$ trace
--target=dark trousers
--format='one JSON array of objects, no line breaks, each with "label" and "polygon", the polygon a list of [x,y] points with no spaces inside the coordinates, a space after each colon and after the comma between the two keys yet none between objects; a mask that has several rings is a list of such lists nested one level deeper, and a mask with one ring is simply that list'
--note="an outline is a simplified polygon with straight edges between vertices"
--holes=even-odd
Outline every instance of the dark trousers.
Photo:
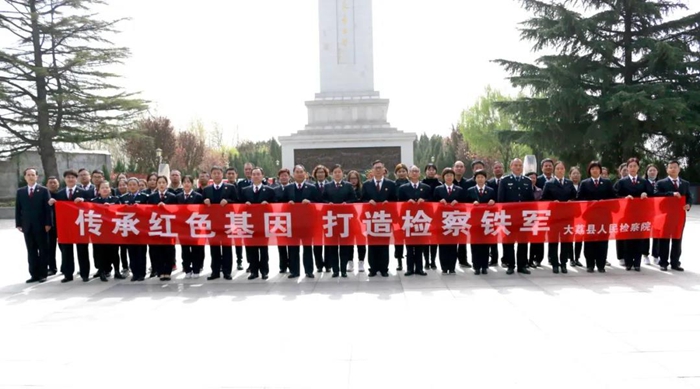
[{"label": "dark trousers", "polygon": [[345,245],[343,246],[325,246],[325,259],[327,264],[332,270],[334,275],[340,272],[344,274],[347,272],[347,264],[352,258],[352,251],[354,247]]},{"label": "dark trousers", "polygon": [[490,261],[494,263],[497,263],[499,255],[498,248],[498,244],[491,244],[489,248],[489,251]]},{"label": "dark trousers", "polygon": [[289,259],[288,246],[278,246],[279,260],[279,269],[281,273],[286,272],[289,267]]},{"label": "dark trousers", "polygon": [[659,239],[651,239],[651,245],[650,243],[650,239],[644,239],[643,250],[643,255],[648,256],[651,254],[652,257],[659,258],[660,254]]},{"label": "dark trousers", "polygon": [[389,245],[371,245],[368,248],[369,272],[388,272],[389,262]]},{"label": "dark trousers", "polygon": [[328,271],[331,267],[326,263],[324,259],[323,250],[324,246],[320,246],[316,245],[318,246],[313,246],[313,254],[315,262],[316,268],[319,270],[323,270],[324,266]]},{"label": "dark trousers", "polygon": [[420,245],[406,245],[406,251],[407,265],[406,270],[410,273],[419,273],[423,272],[423,264],[422,260],[425,250],[430,246]]},{"label": "dark trousers", "polygon": [[364,262],[366,256],[367,250],[367,246],[363,245],[357,245],[358,259],[360,261]]},{"label": "dark trousers", "polygon": [[28,259],[29,271],[31,278],[38,279],[46,278],[48,269],[47,265],[48,261],[48,236],[44,230],[36,232],[34,231],[28,231],[24,233],[25,244],[28,252]]},{"label": "dark trousers", "polygon": [[218,276],[222,271],[224,275],[230,275],[232,271],[233,263],[233,252],[231,246],[211,245],[210,248],[210,253],[212,258],[211,263],[211,269],[212,275]]},{"label": "dark trousers", "polygon": [[122,270],[123,269],[129,269],[128,252],[128,245],[121,245],[119,249],[121,265]]},{"label": "dark trousers", "polygon": [[659,243],[659,256],[660,260],[659,265],[662,266],[669,266],[669,252],[670,254],[670,264],[672,267],[676,267],[680,266],[680,258],[682,251],[682,239],[658,239]]},{"label": "dark trousers", "polygon": [[643,251],[644,239],[633,239],[631,240],[625,240],[624,252],[625,254],[625,262],[626,268],[637,267],[641,267],[641,259]]},{"label": "dark trousers", "polygon": [[545,244],[543,243],[531,243],[530,245],[529,256],[529,261],[531,262],[535,262],[539,265],[543,260],[544,258],[544,252]]},{"label": "dark trousers", "polygon": [[423,247],[424,255],[426,266],[430,264],[435,264],[438,250],[438,245],[427,245],[423,246],[420,247]]},{"label": "dark trousers", "polygon": [[170,276],[172,272],[172,265],[175,259],[175,247],[168,245],[153,245],[149,247],[149,252],[151,252],[151,265],[158,276]]},{"label": "dark trousers", "polygon": [[[146,275],[146,265],[147,245],[129,245],[128,250],[131,263],[130,262],[130,267],[132,274],[133,278],[144,278]],[[82,269],[81,274],[82,276]]]},{"label": "dark trousers", "polygon": [[580,260],[582,251],[583,243],[584,242],[578,241],[574,243],[573,256],[573,257],[576,261]]},{"label": "dark trousers", "polygon": [[[89,277],[90,268],[89,244],[76,244],[76,248],[78,260],[80,268],[81,277]],[[88,275],[86,276],[83,275],[83,263],[86,264],[85,268]]]},{"label": "dark trousers", "polygon": [[[566,267],[568,259],[572,258],[573,254],[574,242],[552,242],[548,244],[548,254],[550,262],[554,268],[559,266]],[[559,253],[559,246],[561,246],[561,250]]]},{"label": "dark trousers", "polygon": [[439,245],[439,259],[441,270],[446,271],[455,271],[456,266],[458,249],[457,245],[450,244],[452,245]]},{"label": "dark trousers", "polygon": [[404,256],[404,245],[395,245],[394,258],[397,259],[402,259]]},{"label": "dark trousers", "polygon": [[474,269],[481,270],[486,270],[489,265],[489,252],[492,245],[486,244],[472,244],[471,247],[472,261]]},{"label": "dark trousers", "polygon": [[461,243],[457,245],[457,258],[459,262],[460,265],[464,265],[468,264],[467,247],[466,243]]},{"label": "dark trousers", "polygon": [[47,259],[48,263],[48,269],[56,272],[58,268],[57,267],[56,255],[57,249],[57,232],[55,228],[52,228],[48,233],[48,255]]},{"label": "dark trousers", "polygon": [[589,269],[594,269],[596,266],[599,270],[605,268],[606,261],[608,248],[608,241],[591,241],[585,243],[583,250],[586,261],[586,267]]},{"label": "dark trousers", "polygon": [[516,249],[515,244],[507,244],[503,243],[503,260],[506,262],[509,269],[515,269],[516,265],[519,271],[526,268],[527,264],[528,244],[526,243],[517,243],[517,259],[516,256]]},{"label": "dark trousers", "polygon": [[237,260],[236,261],[237,265],[241,265],[242,264],[243,254],[243,247],[241,246],[235,246],[235,251]]},{"label": "dark trousers", "polygon": [[625,253],[625,241],[621,240],[616,240],[616,249],[617,259],[619,260],[623,260],[626,258]]},{"label": "dark trousers", "polygon": [[198,274],[199,274],[203,266],[205,254],[204,246],[190,246],[183,245],[181,248],[181,255],[183,268],[183,272],[188,273],[192,272]]},{"label": "dark trousers", "polygon": [[[289,263],[289,267],[290,273],[296,275],[300,275],[300,246],[288,246]],[[312,246],[303,246],[303,265],[305,274],[313,274],[314,269],[313,256],[313,250]]]},{"label": "dark trousers", "polygon": [[269,265],[268,246],[246,246],[246,255],[250,264],[250,275],[265,275],[269,274]]},{"label": "dark trousers", "polygon": [[99,272],[105,274],[110,272],[113,265],[118,262],[118,252],[119,246],[110,244],[93,244],[93,256]]},{"label": "dark trousers", "polygon": [[153,245],[148,245],[147,249],[148,253],[148,256],[151,266],[150,276],[154,276],[159,275],[159,271],[160,267],[159,260],[157,256],[158,251],[157,246]]},{"label": "dark trousers", "polygon": [[[60,272],[61,271],[67,279],[72,279],[75,272],[75,268],[74,251],[72,244],[59,244],[59,248],[61,252],[61,259],[62,259]],[[80,275],[83,278],[88,278],[89,276],[90,268],[89,261],[85,260],[84,262],[79,259]]]}]

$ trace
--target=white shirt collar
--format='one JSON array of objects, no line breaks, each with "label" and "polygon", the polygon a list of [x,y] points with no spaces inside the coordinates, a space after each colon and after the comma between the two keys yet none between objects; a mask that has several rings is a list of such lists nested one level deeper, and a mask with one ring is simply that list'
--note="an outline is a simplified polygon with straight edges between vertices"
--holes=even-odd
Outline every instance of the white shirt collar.
[{"label": "white shirt collar", "polygon": [[447,189],[451,191],[453,189],[454,185],[455,184],[451,185],[447,185],[447,184],[445,185]]},{"label": "white shirt collar", "polygon": [[72,190],[74,193],[75,191],[75,186],[71,187],[66,187],[66,189],[67,191]]},{"label": "white shirt collar", "polygon": [[486,185],[482,186],[477,185],[477,187],[479,191],[483,191],[485,187],[485,186]]},{"label": "white shirt collar", "polygon": [[37,184],[35,183],[34,185],[30,186],[28,186],[28,191],[35,191],[36,189]]},{"label": "white shirt collar", "polygon": [[255,185],[253,185],[256,191],[260,191],[260,190],[262,186],[262,182],[261,184]]},{"label": "white shirt collar", "polygon": [[374,179],[375,185],[379,184],[381,186],[383,183],[384,178],[380,179],[382,180],[378,180]]},{"label": "white shirt collar", "polygon": [[189,192],[184,191],[184,188],[183,191],[183,192],[185,196],[189,196],[195,191],[193,190],[192,190]]},{"label": "white shirt collar", "polygon": [[636,181],[640,181],[639,180],[638,176],[630,176],[632,175],[629,176],[630,180]]}]

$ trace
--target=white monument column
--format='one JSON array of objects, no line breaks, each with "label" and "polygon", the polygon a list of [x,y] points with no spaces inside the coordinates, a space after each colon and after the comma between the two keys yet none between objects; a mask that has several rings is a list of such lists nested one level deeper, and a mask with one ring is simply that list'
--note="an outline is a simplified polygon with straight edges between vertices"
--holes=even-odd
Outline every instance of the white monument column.
[{"label": "white monument column", "polygon": [[306,102],[308,113],[308,121],[305,129],[292,135],[279,138],[282,148],[283,167],[291,168],[297,163],[308,165],[341,163],[347,168],[366,170],[374,159],[382,159],[388,165],[400,162],[411,164],[413,160],[413,142],[416,138],[415,134],[401,132],[391,127],[387,120],[389,100],[380,98],[379,92],[374,89],[372,14],[372,0],[319,0],[320,93],[316,94],[314,100]]}]

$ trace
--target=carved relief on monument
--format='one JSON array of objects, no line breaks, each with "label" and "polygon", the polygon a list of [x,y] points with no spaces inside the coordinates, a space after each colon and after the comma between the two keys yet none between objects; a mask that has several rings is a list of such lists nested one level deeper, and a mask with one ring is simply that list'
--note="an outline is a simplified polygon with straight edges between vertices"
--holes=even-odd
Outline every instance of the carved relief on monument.
[{"label": "carved relief on monument", "polygon": [[370,169],[373,161],[379,159],[384,163],[390,173],[392,173],[395,166],[401,162],[401,147],[368,147],[366,148],[348,148],[326,149],[298,149],[294,150],[294,164],[303,164],[308,171],[312,170],[314,166],[321,164],[329,168],[338,163],[342,165],[345,172],[352,170],[356,170],[363,174],[366,170]]}]

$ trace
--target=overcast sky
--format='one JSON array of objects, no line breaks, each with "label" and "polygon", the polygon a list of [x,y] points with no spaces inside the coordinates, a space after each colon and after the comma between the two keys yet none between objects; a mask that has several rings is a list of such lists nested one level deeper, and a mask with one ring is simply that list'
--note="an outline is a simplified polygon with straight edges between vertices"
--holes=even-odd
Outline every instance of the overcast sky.
[{"label": "overcast sky", "polygon": [[[319,90],[318,57],[318,0],[112,0],[102,18],[131,17],[120,26],[123,32],[115,42],[132,49],[132,55],[123,71],[128,90],[143,92],[143,96],[152,101],[153,113],[170,117],[178,129],[186,127],[192,120],[199,119],[209,126],[216,122],[222,126],[228,142],[247,139],[258,140],[285,135],[301,130],[306,123],[305,101],[311,100]],[[375,89],[390,100],[389,122],[401,131],[434,134],[447,134],[451,124],[456,122],[462,109],[470,106],[489,84],[508,93],[513,92],[505,78],[507,73],[489,61],[500,57],[528,62],[535,58],[528,43],[519,41],[517,24],[529,17],[516,0],[374,0],[374,35]],[[696,0],[693,8],[700,11],[700,1]]]}]

